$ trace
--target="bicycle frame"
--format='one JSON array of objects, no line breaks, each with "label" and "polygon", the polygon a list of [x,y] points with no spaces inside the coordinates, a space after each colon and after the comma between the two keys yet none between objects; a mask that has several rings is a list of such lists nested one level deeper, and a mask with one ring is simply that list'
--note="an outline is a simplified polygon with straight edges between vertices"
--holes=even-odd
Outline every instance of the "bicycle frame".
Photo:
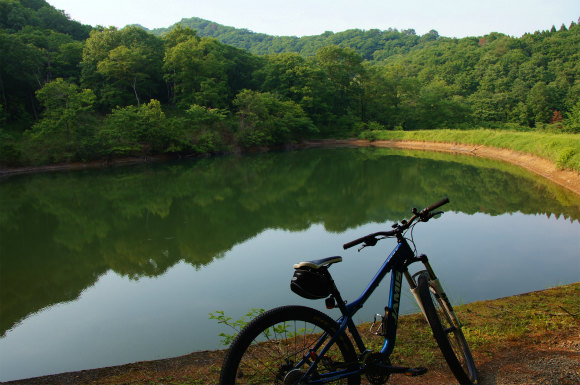
[{"label": "bicycle frame", "polygon": [[[423,262],[432,279],[435,279],[435,275],[425,255],[416,257],[406,240],[400,236],[395,247],[388,256],[371,281],[358,299],[348,304],[343,301],[333,281],[331,293],[335,298],[342,315],[338,321],[339,327],[337,332],[333,335],[320,352],[316,354],[316,361],[319,361],[319,357],[323,357],[339,337],[348,329],[354,340],[360,354],[370,352],[366,347],[353,321],[353,317],[363,306],[388,273],[392,271],[388,301],[385,310],[382,329],[385,340],[380,352],[387,357],[391,354],[395,346],[403,274],[413,290],[417,287],[407,268],[410,264],[417,262]],[[356,369],[350,368],[329,373],[319,375],[318,379],[309,383],[323,383],[354,374],[363,372],[364,368],[359,365]],[[328,336],[324,334],[311,351],[315,351],[323,345]],[[318,363],[317,362],[307,370],[304,377],[308,377]],[[300,364],[313,357],[309,354]],[[423,310],[418,296],[415,297]]]},{"label": "bicycle frame", "polygon": [[[309,307],[299,306],[289,306],[279,307],[263,314],[247,325],[234,342],[226,355],[220,377],[221,384],[236,383],[238,378],[245,383],[245,379],[262,381],[264,375],[276,382],[287,384],[320,384],[346,378],[351,382],[357,382],[364,373],[370,383],[384,383],[391,374],[404,374],[408,376],[419,376],[428,372],[426,367],[412,367],[392,366],[389,359],[395,347],[401,297],[402,281],[404,276],[432,331],[435,339],[450,369],[459,383],[477,384],[477,370],[459,321],[425,254],[418,255],[405,238],[405,234],[419,222],[426,222],[444,212],[434,210],[448,203],[449,199],[445,198],[419,211],[416,207],[412,209],[413,216],[392,225],[393,230],[373,232],[343,244],[344,250],[362,244],[362,248],[376,245],[378,241],[387,238],[396,238],[397,244],[384,261],[368,285],[357,299],[347,304],[342,298],[328,270],[331,264],[341,261],[342,257],[332,257],[294,264],[295,272],[291,282],[291,290],[307,299],[325,299],[327,309],[339,307],[341,315],[336,322],[327,315]],[[384,337],[384,343],[378,352],[367,349],[352,318],[363,306],[389,272],[391,272],[388,300],[378,326],[376,316],[370,332]],[[421,262],[425,268],[411,275],[408,267],[415,262]],[[280,335],[270,339],[270,328]],[[264,350],[262,354],[257,354],[252,347]]]}]

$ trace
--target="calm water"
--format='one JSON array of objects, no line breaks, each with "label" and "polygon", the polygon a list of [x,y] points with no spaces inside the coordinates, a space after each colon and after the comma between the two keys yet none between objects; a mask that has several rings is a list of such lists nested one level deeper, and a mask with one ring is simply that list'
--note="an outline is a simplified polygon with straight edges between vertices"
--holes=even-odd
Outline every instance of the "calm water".
[{"label": "calm water", "polygon": [[[219,348],[219,332],[229,332],[207,318],[210,311],[223,310],[236,319],[252,308],[269,308],[282,304],[300,303],[318,307],[321,301],[302,300],[288,290],[294,262],[342,254],[346,259],[331,270],[345,297],[353,299],[363,289],[394,244],[390,240],[360,252],[340,248],[348,240],[389,227],[392,222],[408,216],[410,207],[422,207],[447,195],[452,200],[442,218],[416,227],[414,236],[418,251],[427,253],[456,304],[499,297],[580,281],[580,199],[564,190],[515,167],[474,158],[438,154],[377,149],[339,148],[233,157],[104,170],[14,177],[0,181],[0,381],[181,355],[198,350]],[[384,307],[387,286],[383,284],[360,313],[359,321],[367,321]],[[409,294],[403,298],[402,311],[414,313],[417,309]]]}]

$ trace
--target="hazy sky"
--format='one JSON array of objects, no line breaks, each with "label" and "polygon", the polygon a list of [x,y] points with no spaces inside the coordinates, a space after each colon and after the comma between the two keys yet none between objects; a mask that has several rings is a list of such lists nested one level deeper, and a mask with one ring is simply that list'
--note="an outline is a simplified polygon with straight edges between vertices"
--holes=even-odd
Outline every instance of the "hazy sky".
[{"label": "hazy sky", "polygon": [[198,17],[226,25],[274,35],[292,35],[299,36],[320,34],[326,31],[340,32],[350,28],[368,29],[375,28],[383,30],[394,28],[400,30],[413,28],[420,35],[434,28],[441,36],[455,37],[478,36],[493,32],[499,32],[518,37],[527,32],[550,29],[553,24],[559,29],[563,22],[567,27],[573,21],[577,22],[580,15],[580,0],[382,0],[167,0],[47,0],[51,5],[66,12],[71,18],[84,24],[123,27],[128,24],[140,24],[148,28],[167,27],[185,18]]}]

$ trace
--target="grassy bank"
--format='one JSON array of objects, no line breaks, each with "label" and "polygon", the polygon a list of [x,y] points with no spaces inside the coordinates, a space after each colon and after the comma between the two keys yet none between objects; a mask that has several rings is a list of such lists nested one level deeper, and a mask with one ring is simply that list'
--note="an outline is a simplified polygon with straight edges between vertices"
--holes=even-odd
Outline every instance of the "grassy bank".
[{"label": "grassy bank", "polygon": [[[508,376],[513,384],[535,383],[545,376],[560,378],[564,370],[557,365],[548,369],[536,368],[535,380],[527,378],[515,368],[514,364],[540,355],[554,358],[549,354],[569,354],[563,351],[569,349],[575,368],[577,357],[574,346],[580,346],[578,335],[580,328],[580,282],[545,290],[504,298],[456,306],[456,311],[464,326],[463,330],[474,357],[483,384],[495,384],[494,379]],[[109,384],[175,384],[217,384],[224,351],[195,352],[178,358],[142,362],[114,367],[82,371],[11,382],[11,384]],[[427,377],[412,377],[396,376],[395,381],[400,384],[423,384],[426,378],[432,384],[445,384],[456,383],[450,372],[425,320],[421,314],[403,315],[399,320],[396,348],[390,360],[395,364],[428,367]],[[383,339],[369,334],[369,324],[362,324],[359,328],[367,346],[373,349],[379,349]],[[572,379],[580,378],[580,373],[572,373]],[[510,378],[511,373],[517,376],[517,381]],[[531,360],[532,365],[537,365],[538,360]]]},{"label": "grassy bank", "polygon": [[374,140],[401,140],[457,143],[488,146],[513,150],[520,152],[532,154],[553,161],[559,168],[574,170],[580,172],[580,134],[560,134],[548,132],[524,132],[486,129],[464,130],[455,130],[441,129],[439,130],[407,131],[366,131],[361,134],[361,139]]},{"label": "grassy bank", "polygon": [[[464,326],[463,330],[468,344],[479,362],[492,358],[502,350],[539,341],[541,337],[552,332],[561,332],[580,328],[580,282],[575,284],[489,301],[482,301],[456,307],[457,314]],[[399,341],[392,360],[414,365],[446,367],[442,357],[421,313],[402,317],[398,337]]]}]

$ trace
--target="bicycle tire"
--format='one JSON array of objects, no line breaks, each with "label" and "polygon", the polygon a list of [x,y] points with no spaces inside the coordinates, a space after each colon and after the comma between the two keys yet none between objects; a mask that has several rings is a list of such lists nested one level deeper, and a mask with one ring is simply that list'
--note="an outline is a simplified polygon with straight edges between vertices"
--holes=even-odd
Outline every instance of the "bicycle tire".
[{"label": "bicycle tire", "polygon": [[419,294],[427,320],[431,328],[438,345],[447,363],[457,380],[461,384],[473,384],[477,383],[477,370],[470,351],[458,321],[450,304],[435,294],[436,292],[435,288],[430,282],[429,274],[426,272],[419,275],[418,280]]},{"label": "bicycle tire", "polygon": [[[337,332],[338,324],[327,315],[317,310],[301,306],[283,306],[265,312],[246,325],[235,339],[226,354],[220,376],[220,384],[239,384],[248,383],[257,384],[261,383],[274,384],[284,383],[286,375],[291,371],[299,379],[306,370],[297,371],[294,366],[307,354],[314,343],[325,332],[331,335]],[[345,333],[338,338],[336,342],[320,361],[316,371],[315,376],[325,371],[333,371],[348,367],[358,366],[356,353],[351,341]],[[360,384],[360,373],[344,379],[349,385]],[[301,336],[297,333],[305,331]]]}]

